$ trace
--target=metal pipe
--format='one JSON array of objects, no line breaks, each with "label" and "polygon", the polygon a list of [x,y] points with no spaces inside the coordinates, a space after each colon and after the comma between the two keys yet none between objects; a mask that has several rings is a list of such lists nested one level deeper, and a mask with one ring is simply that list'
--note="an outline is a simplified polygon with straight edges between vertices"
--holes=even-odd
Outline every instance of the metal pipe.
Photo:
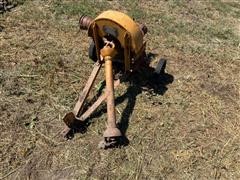
[{"label": "metal pipe", "polygon": [[[80,117],[79,119],[82,121],[84,121],[97,109],[104,100],[106,100],[106,99],[108,96],[107,92],[105,90],[105,93],[100,96],[89,108],[89,109],[84,112]],[[120,80],[118,79],[119,80],[115,80],[114,83],[114,88],[115,88],[120,84]]]},{"label": "metal pipe", "polygon": [[[79,23],[80,29],[85,30],[87,30],[94,19],[91,17],[84,15],[82,15],[79,20]],[[140,28],[144,35],[148,32],[148,29],[145,24],[139,24],[139,28]]]},{"label": "metal pipe", "polygon": [[107,102],[107,128],[104,133],[104,138],[118,137],[122,135],[120,131],[117,127],[116,122],[115,104],[114,93],[113,73],[112,60],[112,59],[116,54],[115,45],[113,44],[109,44],[105,46],[104,47],[101,51],[100,51],[103,58],[104,58],[105,64],[104,63],[105,69],[106,86]]},{"label": "metal pipe", "polygon": [[106,56],[104,60],[105,60],[105,68],[106,86],[106,93],[108,94],[107,99],[107,110],[108,124],[107,126],[111,128],[116,128],[116,123],[115,106],[114,90],[113,81],[113,75],[112,62],[112,58],[110,56]]},{"label": "metal pipe", "polygon": [[90,75],[86,84],[83,90],[79,96],[78,100],[73,110],[74,115],[77,117],[79,117],[83,108],[83,106],[92,87],[99,72],[101,68],[102,64],[98,62],[97,61],[94,65],[94,69],[92,71],[91,75]]},{"label": "metal pipe", "polygon": [[79,23],[80,29],[87,30],[92,22],[93,20],[94,19],[90,17],[85,15],[82,15],[79,20]]}]

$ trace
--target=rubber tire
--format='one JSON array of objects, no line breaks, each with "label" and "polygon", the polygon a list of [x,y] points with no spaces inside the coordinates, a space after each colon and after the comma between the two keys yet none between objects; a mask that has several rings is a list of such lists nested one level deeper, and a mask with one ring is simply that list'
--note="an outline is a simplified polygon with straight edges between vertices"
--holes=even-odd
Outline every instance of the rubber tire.
[{"label": "rubber tire", "polygon": [[94,41],[92,40],[90,43],[89,49],[88,50],[88,54],[89,58],[95,62],[97,61],[97,57],[96,48]]}]

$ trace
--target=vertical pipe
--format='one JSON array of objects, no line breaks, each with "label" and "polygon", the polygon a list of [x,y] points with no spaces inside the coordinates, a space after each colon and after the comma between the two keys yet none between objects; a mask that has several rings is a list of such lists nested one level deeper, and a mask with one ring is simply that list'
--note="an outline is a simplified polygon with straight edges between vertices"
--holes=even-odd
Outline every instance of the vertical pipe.
[{"label": "vertical pipe", "polygon": [[108,123],[107,128],[116,128],[116,117],[115,110],[114,93],[113,75],[112,60],[111,56],[107,56],[104,58],[105,62],[105,68],[106,86],[107,95],[108,93],[107,100],[107,111]]},{"label": "vertical pipe", "polygon": [[107,128],[104,132],[103,136],[105,137],[103,138],[109,138],[122,136],[120,131],[117,127],[116,122],[115,105],[114,98],[114,93],[113,74],[112,59],[116,54],[116,50],[114,49],[115,45],[113,44],[111,45],[107,45],[102,49],[100,50],[101,54],[104,59],[105,63],[105,73],[106,83],[107,103]]}]

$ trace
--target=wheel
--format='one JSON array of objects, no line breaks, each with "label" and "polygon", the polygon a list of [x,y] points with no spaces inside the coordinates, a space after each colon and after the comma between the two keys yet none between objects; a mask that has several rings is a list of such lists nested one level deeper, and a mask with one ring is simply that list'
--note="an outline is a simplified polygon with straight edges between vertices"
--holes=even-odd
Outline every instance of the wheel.
[{"label": "wheel", "polygon": [[156,67],[154,72],[157,74],[164,74],[165,73],[166,63],[167,61],[164,59],[160,59]]},{"label": "wheel", "polygon": [[92,40],[90,44],[88,52],[89,58],[95,62],[97,61],[97,57],[96,48],[94,41]]}]

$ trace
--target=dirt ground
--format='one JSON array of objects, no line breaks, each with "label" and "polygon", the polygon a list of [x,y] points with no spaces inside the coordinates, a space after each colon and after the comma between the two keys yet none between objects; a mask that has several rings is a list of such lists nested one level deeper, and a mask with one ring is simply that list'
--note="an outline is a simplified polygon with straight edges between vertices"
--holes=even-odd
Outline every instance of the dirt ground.
[{"label": "dirt ground", "polygon": [[[38,0],[28,1],[12,1],[18,5],[7,12],[0,14],[0,171],[0,179],[185,179],[240,179],[240,35],[240,2],[236,0],[211,0],[207,1],[187,0],[178,1],[174,0],[131,0],[113,1],[101,0],[97,1],[53,0],[42,1]],[[148,79],[145,73],[140,73],[134,77],[137,83],[124,83],[116,90],[117,118],[129,141],[128,146],[106,150],[97,149],[97,146],[105,129],[106,115],[106,106],[101,106],[91,118],[91,122],[85,133],[77,133],[72,140],[67,141],[59,135],[64,125],[62,119],[65,114],[71,110],[93,67],[93,63],[89,60],[87,50],[89,42],[86,31],[79,31],[78,20],[81,14],[87,14],[93,17],[106,9],[115,9],[126,13],[148,26],[149,31],[146,36],[147,46],[147,52],[151,58],[153,67],[160,58],[167,59],[166,75],[157,79]]]}]

